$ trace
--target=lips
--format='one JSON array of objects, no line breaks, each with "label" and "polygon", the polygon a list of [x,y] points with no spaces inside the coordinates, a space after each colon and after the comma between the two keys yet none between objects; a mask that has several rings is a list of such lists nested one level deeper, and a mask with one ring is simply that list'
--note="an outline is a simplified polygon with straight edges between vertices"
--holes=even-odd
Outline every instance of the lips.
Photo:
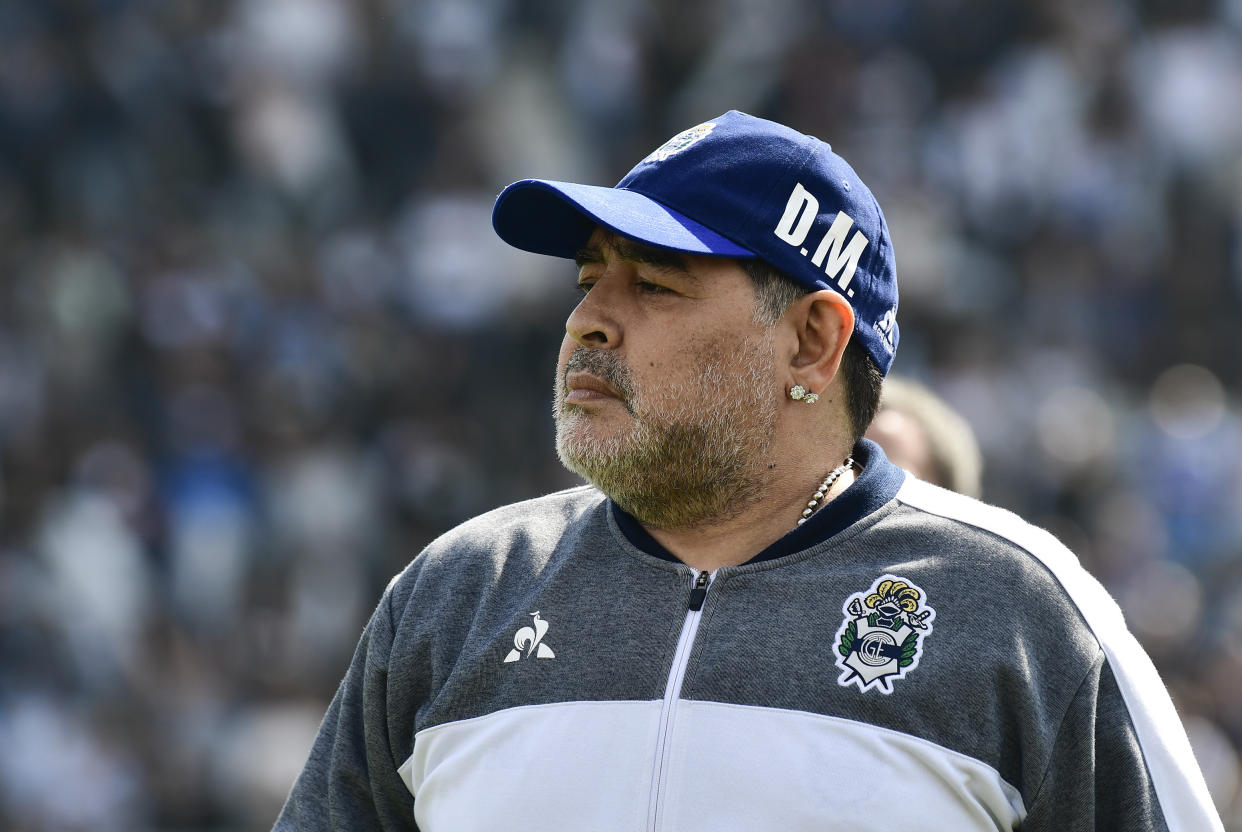
[{"label": "lips", "polygon": [[566,381],[567,395],[566,402],[579,402],[595,400],[602,398],[622,399],[619,392],[614,388],[596,376],[583,372],[576,372],[568,375]]}]

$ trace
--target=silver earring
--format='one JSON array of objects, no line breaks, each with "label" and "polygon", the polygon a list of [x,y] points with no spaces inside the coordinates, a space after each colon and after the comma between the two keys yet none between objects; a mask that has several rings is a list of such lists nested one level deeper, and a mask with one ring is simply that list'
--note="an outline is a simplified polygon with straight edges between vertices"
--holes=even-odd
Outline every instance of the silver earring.
[{"label": "silver earring", "polygon": [[807,391],[802,385],[796,384],[789,390],[788,394],[791,399],[797,401],[802,401],[807,404],[813,404],[817,402],[819,398],[818,394]]}]

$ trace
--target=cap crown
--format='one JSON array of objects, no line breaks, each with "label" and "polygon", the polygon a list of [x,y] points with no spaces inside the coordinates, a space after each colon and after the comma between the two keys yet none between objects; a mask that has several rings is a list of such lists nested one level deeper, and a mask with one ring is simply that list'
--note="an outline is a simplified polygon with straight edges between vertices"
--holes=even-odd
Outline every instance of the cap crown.
[{"label": "cap crown", "polygon": [[717,118],[681,132],[639,162],[616,186],[648,197],[714,231],[776,267],[809,290],[830,288],[846,296],[856,312],[855,332],[882,371],[887,373],[897,346],[898,332],[895,316],[898,301],[895,262],[887,225],[877,201],[849,164],[826,143],[785,126],[731,110]]}]

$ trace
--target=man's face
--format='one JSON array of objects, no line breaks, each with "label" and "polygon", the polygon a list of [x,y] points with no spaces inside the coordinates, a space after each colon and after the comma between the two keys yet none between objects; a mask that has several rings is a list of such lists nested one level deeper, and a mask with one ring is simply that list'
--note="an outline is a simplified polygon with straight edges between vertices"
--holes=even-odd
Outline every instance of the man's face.
[{"label": "man's face", "polygon": [[735,512],[759,498],[761,471],[777,416],[781,390],[776,378],[773,332],[755,321],[756,300],[752,282],[735,260],[682,254],[649,248],[597,231],[579,256],[579,282],[586,293],[567,321],[555,389],[557,448],[562,463],[595,484],[639,520],[657,528],[691,528]]}]

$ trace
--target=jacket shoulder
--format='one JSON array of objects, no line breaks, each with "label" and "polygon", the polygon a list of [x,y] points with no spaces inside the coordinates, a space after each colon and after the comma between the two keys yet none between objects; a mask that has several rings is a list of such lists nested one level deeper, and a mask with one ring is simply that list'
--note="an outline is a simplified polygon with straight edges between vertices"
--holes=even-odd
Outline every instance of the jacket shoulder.
[{"label": "jacket shoulder", "polygon": [[458,580],[484,580],[498,573],[514,559],[522,560],[527,569],[537,568],[551,557],[569,534],[599,533],[606,523],[606,498],[593,486],[580,486],[498,507],[468,520],[442,534],[427,545],[390,583],[389,592],[398,606],[422,582],[432,579],[439,582]]},{"label": "jacket shoulder", "polygon": [[966,561],[986,569],[998,583],[1025,587],[1028,591],[1023,600],[1036,616],[1059,612],[1064,617],[1078,618],[1099,647],[1107,648],[1110,642],[1132,640],[1120,608],[1104,587],[1081,564],[1075,554],[1050,533],[1009,511],[910,477],[898,492],[897,502],[919,513],[919,526],[940,539],[949,540],[957,551],[968,550]]}]

